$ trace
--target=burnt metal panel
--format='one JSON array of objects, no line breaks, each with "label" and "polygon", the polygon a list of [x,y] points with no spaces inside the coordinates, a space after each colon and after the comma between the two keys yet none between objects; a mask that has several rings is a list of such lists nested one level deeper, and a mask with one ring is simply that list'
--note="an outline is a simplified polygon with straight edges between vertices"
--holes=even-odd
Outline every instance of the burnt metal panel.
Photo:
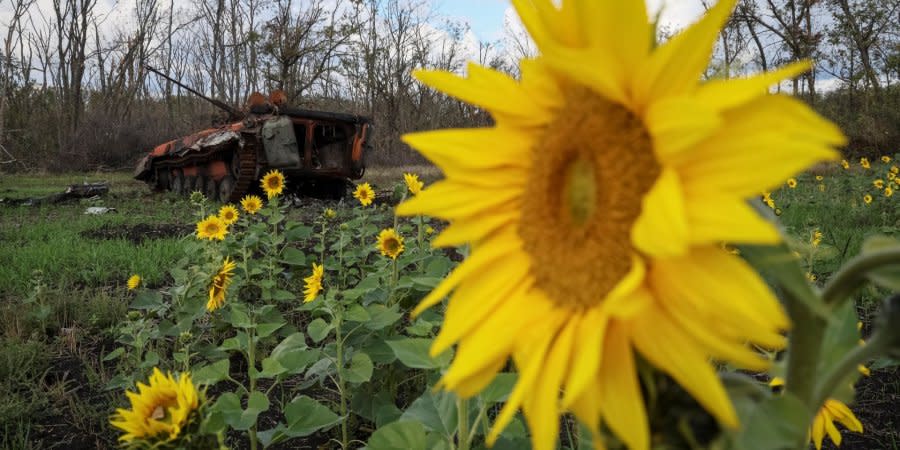
[{"label": "burnt metal panel", "polygon": [[263,124],[262,131],[262,137],[263,145],[268,165],[275,168],[296,167],[300,167],[300,153],[293,122],[287,116],[281,116],[267,121]]}]

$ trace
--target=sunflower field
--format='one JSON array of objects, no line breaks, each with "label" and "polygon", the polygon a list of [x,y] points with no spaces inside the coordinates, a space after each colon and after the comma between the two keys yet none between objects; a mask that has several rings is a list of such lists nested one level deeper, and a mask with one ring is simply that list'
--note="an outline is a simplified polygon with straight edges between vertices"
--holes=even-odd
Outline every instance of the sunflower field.
[{"label": "sunflower field", "polygon": [[[842,131],[798,100],[766,90],[809,69],[803,61],[743,79],[701,81],[713,43],[735,2],[719,1],[697,24],[657,46],[643,2],[514,2],[517,12],[540,50],[538,57],[521,61],[519,79],[472,63],[465,76],[443,71],[415,71],[422,84],[491,113],[492,127],[421,131],[402,138],[431,162],[432,178],[406,168],[360,183],[341,201],[321,202],[297,196],[280,170],[262,173],[255,193],[234,204],[214,204],[197,191],[184,199],[160,194],[109,198],[120,217],[81,217],[65,211],[12,207],[0,217],[2,293],[11,297],[0,312],[3,327],[1,416],[4,448],[251,449],[672,449],[899,448],[900,344],[900,171],[897,152],[849,161],[838,150],[848,143]],[[142,221],[177,221],[167,241],[129,246],[83,244],[98,231]],[[134,199],[155,202],[152,214]],[[62,368],[51,350],[74,364]],[[77,297],[89,286],[92,298]]]}]

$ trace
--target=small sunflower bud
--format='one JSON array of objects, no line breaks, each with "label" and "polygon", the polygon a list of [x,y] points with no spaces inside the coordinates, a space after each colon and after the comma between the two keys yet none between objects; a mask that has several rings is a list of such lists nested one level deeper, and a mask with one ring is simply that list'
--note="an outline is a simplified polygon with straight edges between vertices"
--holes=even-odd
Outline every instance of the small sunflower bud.
[{"label": "small sunflower bud", "polygon": [[206,199],[206,198],[202,192],[198,191],[193,191],[195,192],[192,192],[189,199],[192,204],[199,205],[205,203]]}]

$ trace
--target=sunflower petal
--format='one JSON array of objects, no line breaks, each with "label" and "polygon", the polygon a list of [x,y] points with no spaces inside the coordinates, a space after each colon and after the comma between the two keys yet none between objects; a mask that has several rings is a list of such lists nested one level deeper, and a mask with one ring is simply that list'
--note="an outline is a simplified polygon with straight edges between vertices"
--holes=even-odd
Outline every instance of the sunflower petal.
[{"label": "sunflower petal", "polygon": [[818,116],[797,100],[782,96],[766,96],[744,106],[725,113],[725,122],[717,133],[696,146],[690,152],[681,152],[674,163],[684,182],[684,190],[688,198],[696,198],[712,192],[726,192],[741,198],[746,198],[780,185],[786,179],[815,162],[837,159],[839,155],[832,147],[843,144],[845,138],[835,126]]},{"label": "sunflower petal", "polygon": [[426,85],[466,102],[483,108],[491,112],[517,117],[519,120],[536,123],[545,123],[553,117],[530,99],[529,95],[521,87],[516,80],[503,73],[471,63],[468,67],[468,77],[464,78],[450,72],[427,70],[417,70],[413,72],[413,76]]},{"label": "sunflower petal", "polygon": [[528,278],[528,265],[516,264],[512,257],[513,261],[502,263],[493,269],[473,273],[470,278],[460,285],[448,303],[444,322],[432,345],[430,352],[432,357],[442,353],[465,335],[481,325],[483,321],[492,316],[495,309],[505,301],[522,298],[532,286],[533,281]]},{"label": "sunflower petal", "polygon": [[[633,73],[648,55],[651,44],[652,29],[648,19],[645,2],[641,1],[614,1],[576,0],[574,3],[581,29],[585,30],[587,42],[592,46],[603,48],[615,63],[608,69],[615,72],[618,80],[625,81],[626,74]],[[621,40],[620,36],[629,36]]]},{"label": "sunflower petal", "polygon": [[711,135],[721,125],[722,120],[718,113],[706,104],[689,97],[672,97],[656,102],[650,106],[646,114],[645,122],[653,139],[656,157],[664,164],[672,161],[674,156],[687,149]]},{"label": "sunflower petal", "polygon": [[454,392],[462,398],[467,399],[476,395],[484,389],[495,378],[497,373],[507,364],[507,358],[499,358],[492,363],[463,379],[454,386]]},{"label": "sunflower petal", "polygon": [[516,239],[495,239],[487,242],[480,247],[478,252],[475,252],[459,265],[419,303],[410,315],[415,317],[425,310],[438,303],[461,281],[476,271],[485,269],[486,265],[492,263],[497,259],[508,255],[520,246]]},{"label": "sunflower petal", "polygon": [[603,342],[606,329],[607,320],[600,308],[592,308],[586,313],[577,330],[577,336],[572,353],[579,356],[573,358],[569,371],[561,406],[568,409],[580,397],[592,389],[590,383],[596,380],[601,362],[602,352],[596,350],[603,348]]},{"label": "sunflower petal", "polygon": [[840,446],[842,439],[840,432],[837,429],[834,424],[831,420],[824,420],[825,430],[827,434],[835,445],[836,446]]},{"label": "sunflower petal", "polygon": [[462,185],[446,179],[435,183],[412,198],[407,200],[396,207],[395,211],[397,215],[405,216],[416,215],[427,215],[444,218],[450,220],[465,218],[489,211],[501,211],[510,206],[522,193],[517,189],[513,188],[497,190],[488,196],[483,194],[483,190],[467,185]]},{"label": "sunflower petal", "polygon": [[688,241],[688,230],[683,196],[678,175],[673,170],[664,169],[654,185],[643,199],[642,212],[633,225],[631,236],[632,241],[636,248],[649,255],[658,256],[667,256],[683,254],[686,250]]},{"label": "sunflower petal", "polygon": [[774,244],[781,241],[781,237],[774,224],[761,217],[758,213],[743,200],[717,195],[706,195],[701,197],[689,198],[686,203],[689,228],[689,239],[691,244],[698,245],[722,242],[754,244]]},{"label": "sunflower petal", "polygon": [[[538,334],[537,341],[532,344],[526,357],[517,357],[517,364],[519,368],[519,377],[505,404],[495,420],[485,440],[488,447],[492,446],[505,428],[513,418],[526,396],[532,389],[544,365],[545,356],[552,341],[552,333]],[[555,326],[559,321],[550,316],[547,325]]]},{"label": "sunflower petal", "polygon": [[[626,92],[623,85],[616,79],[616,74],[610,71],[596,70],[596,67],[614,67],[613,61],[607,53],[590,50],[556,49],[552,52],[545,53],[541,56],[545,62],[575,81],[588,87],[598,94],[614,102],[627,105]],[[593,61],[592,65],[584,65],[584,59]]]},{"label": "sunflower petal", "polygon": [[722,424],[731,428],[737,427],[738,421],[735,411],[715,371],[708,362],[707,356],[699,351],[695,342],[689,338],[658,311],[649,307],[643,314],[633,319],[630,329],[634,343],[642,355],[656,367],[670,375]]},{"label": "sunflower petal", "polygon": [[625,329],[614,321],[608,327],[603,349],[605,358],[601,366],[599,385],[605,405],[602,411],[604,420],[622,441],[631,449],[649,449],[650,432],[631,347]]},{"label": "sunflower petal", "polygon": [[653,52],[638,73],[634,80],[633,91],[639,105],[649,105],[652,100],[692,92],[699,84],[700,76],[707,67],[714,44],[720,30],[725,23],[737,0],[721,0],[712,7],[700,21],[674,37]]},{"label": "sunflower petal", "polygon": [[570,408],[574,415],[588,428],[591,433],[595,450],[605,450],[600,432],[600,403],[598,389],[592,385],[586,389],[575,399]]},{"label": "sunflower petal", "polygon": [[[503,303],[477,327],[468,333],[460,342],[453,363],[441,380],[441,384],[451,390],[455,390],[457,385],[472,375],[480,372],[500,359],[505,361],[513,349],[515,344],[523,339],[523,331],[538,324],[553,311],[553,304],[531,296],[527,299],[517,299],[520,301],[507,301]],[[522,311],[521,304],[527,304],[530,309],[526,312]]]},{"label": "sunflower petal", "polygon": [[[728,329],[720,327],[723,331],[728,331],[748,340],[773,348],[778,348],[785,342],[779,331],[790,327],[789,320],[778,300],[751,266],[740,258],[714,246],[692,248],[691,252],[685,257],[654,261],[648,275],[652,288],[657,295],[673,305],[691,309],[691,313],[701,315],[709,320],[719,320],[730,325]],[[728,293],[728,302],[720,301],[722,293]]]},{"label": "sunflower petal", "polygon": [[[523,330],[540,322],[545,315],[551,312],[553,307],[551,303],[540,301],[531,296],[527,299],[520,298],[515,302],[508,301],[500,304],[498,308],[460,341],[454,361],[440,382],[449,389],[453,390],[460,381],[481,370],[497,359],[506,359],[513,350],[514,345],[523,339]],[[521,303],[528,304],[530,309],[527,313],[521,313]]]},{"label": "sunflower petal", "polygon": [[535,384],[534,391],[524,400],[523,409],[531,432],[533,448],[537,450],[553,450],[559,433],[559,389],[566,369],[572,357],[573,338],[579,321],[574,317],[570,317],[558,334],[551,349],[548,353],[545,363]]},{"label": "sunflower petal", "polygon": [[[446,129],[405,134],[401,137],[404,142],[417,150],[442,169],[461,172],[469,170],[493,170],[509,166],[525,168],[529,166],[532,139],[524,133],[518,133],[510,129],[495,127],[491,128],[463,129]],[[492,151],[483,151],[484,148],[490,148]]]},{"label": "sunflower petal", "polygon": [[508,211],[500,212],[490,211],[465,221],[457,221],[451,224],[440,233],[432,242],[432,247],[451,247],[461,245],[466,243],[479,241],[485,237],[499,229],[506,227],[518,220],[520,215],[519,211]]},{"label": "sunflower petal", "polygon": [[817,450],[821,450],[822,444],[823,439],[825,434],[825,422],[829,419],[821,413],[814,418],[811,431],[812,440]]},{"label": "sunflower petal", "polygon": [[760,96],[767,95],[769,87],[783,80],[793,78],[811,69],[811,61],[797,61],[789,64],[770,72],[762,73],[746,78],[723,80],[714,80],[706,83],[697,91],[696,99],[718,111],[734,108],[750,101]]}]

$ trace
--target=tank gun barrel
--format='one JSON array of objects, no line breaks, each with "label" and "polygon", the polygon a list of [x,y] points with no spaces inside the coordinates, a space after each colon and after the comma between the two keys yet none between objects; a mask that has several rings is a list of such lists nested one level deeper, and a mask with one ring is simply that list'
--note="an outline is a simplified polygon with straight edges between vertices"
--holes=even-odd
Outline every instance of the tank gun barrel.
[{"label": "tank gun barrel", "polygon": [[166,74],[158,70],[147,64],[144,65],[146,69],[168,80],[185,89],[195,95],[209,102],[228,113],[230,116],[230,120],[236,120],[242,118],[243,114],[239,111],[223,102],[206,96],[181,82],[172,78]]}]

